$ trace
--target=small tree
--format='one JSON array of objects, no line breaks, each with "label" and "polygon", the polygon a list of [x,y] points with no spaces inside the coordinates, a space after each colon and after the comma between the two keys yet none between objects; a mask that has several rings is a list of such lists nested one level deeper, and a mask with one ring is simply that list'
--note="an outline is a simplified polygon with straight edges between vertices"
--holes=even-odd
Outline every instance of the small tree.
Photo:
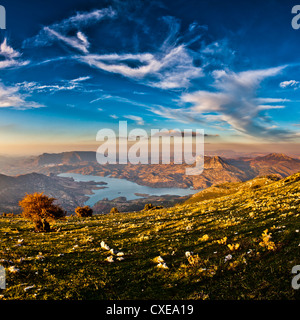
[{"label": "small tree", "polygon": [[119,211],[116,207],[112,207],[114,208],[111,208],[110,213],[114,213],[112,214],[116,213],[119,213]]},{"label": "small tree", "polygon": [[20,207],[23,209],[22,214],[23,217],[28,219],[32,221],[35,225],[36,231],[41,231],[46,232],[50,231],[49,221],[58,219],[62,218],[66,216],[66,212],[59,206],[52,203],[57,199],[46,196],[42,193],[35,193],[33,194],[27,194],[19,203]]},{"label": "small tree", "polygon": [[76,215],[79,217],[91,217],[93,213],[93,211],[89,206],[85,206],[83,207],[77,207],[75,210]]},{"label": "small tree", "polygon": [[153,205],[150,203],[146,204],[145,203],[144,209],[145,211],[152,210],[153,209]]}]

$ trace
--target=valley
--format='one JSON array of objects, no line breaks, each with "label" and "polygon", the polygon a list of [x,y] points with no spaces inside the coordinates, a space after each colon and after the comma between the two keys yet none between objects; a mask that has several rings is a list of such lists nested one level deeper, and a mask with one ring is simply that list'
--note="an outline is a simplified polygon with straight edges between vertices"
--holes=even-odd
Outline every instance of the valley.
[{"label": "valley", "polygon": [[150,300],[178,299],[183,300],[299,300],[299,290],[294,290],[291,286],[293,266],[299,265],[299,235],[300,173],[281,179],[274,176],[258,178],[239,183],[227,183],[209,188],[194,195],[190,201],[172,207],[134,212],[97,215],[87,218],[70,216],[51,224],[51,232],[43,233],[33,232],[33,223],[18,216],[0,216],[0,251],[1,263],[7,271],[7,289],[0,293],[0,299],[83,300],[99,299],[104,300]]},{"label": "valley", "polygon": [[[106,189],[105,183],[88,181],[84,182],[77,182],[70,178],[57,177],[62,173],[78,174],[123,179],[133,182],[141,186],[147,186],[153,188],[166,188],[166,194],[158,196],[140,195],[138,199],[130,200],[118,195],[113,199],[104,199],[100,197],[99,201],[93,205],[94,212],[100,214],[109,212],[112,207],[117,207],[123,212],[142,210],[146,203],[157,205],[171,206],[177,203],[182,203],[187,200],[189,196],[173,196],[168,194],[168,189],[172,188],[193,189],[206,189],[212,186],[227,183],[238,183],[261,176],[274,175],[281,179],[300,170],[300,160],[286,155],[275,153],[250,157],[245,157],[223,158],[219,156],[205,156],[204,171],[201,175],[189,176],[185,175],[185,165],[172,164],[140,165],[99,165],[96,161],[95,152],[77,151],[79,152],[66,152],[55,154],[43,154],[39,156],[6,159],[0,157],[0,188],[0,212],[12,212],[19,213],[18,202],[27,193],[42,192],[57,199],[71,215],[76,207],[85,203],[93,193],[93,190]],[[139,193],[138,188],[135,192]]]}]

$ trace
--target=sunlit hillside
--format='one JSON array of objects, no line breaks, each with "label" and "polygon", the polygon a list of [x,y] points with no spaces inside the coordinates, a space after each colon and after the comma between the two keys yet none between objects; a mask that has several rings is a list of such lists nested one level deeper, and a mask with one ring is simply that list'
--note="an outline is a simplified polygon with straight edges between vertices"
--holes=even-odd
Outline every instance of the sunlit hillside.
[{"label": "sunlit hillside", "polygon": [[[18,217],[0,217],[0,264],[5,266],[7,275],[7,288],[1,292],[1,299],[296,299],[300,297],[299,292],[291,287],[292,267],[300,263],[299,257],[300,233],[300,172],[279,181],[274,177],[257,178],[245,183],[223,185],[211,190],[208,197],[200,193],[187,203],[170,208],[129,213],[98,215],[88,218],[69,217],[52,225],[52,233],[34,233],[32,223]],[[218,189],[222,191],[214,193]]]}]

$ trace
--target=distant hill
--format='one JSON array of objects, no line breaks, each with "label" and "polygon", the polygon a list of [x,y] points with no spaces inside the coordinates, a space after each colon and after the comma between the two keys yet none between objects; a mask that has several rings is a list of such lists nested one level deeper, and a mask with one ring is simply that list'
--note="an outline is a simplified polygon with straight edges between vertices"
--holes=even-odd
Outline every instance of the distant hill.
[{"label": "distant hill", "polygon": [[56,174],[70,172],[78,173],[86,175],[110,176],[117,178],[122,178],[143,185],[154,187],[175,187],[201,189],[209,187],[216,184],[231,182],[240,182],[255,178],[255,177],[276,174],[282,178],[300,171],[300,160],[293,158],[281,153],[272,153],[267,155],[254,157],[242,157],[226,158],[215,155],[213,156],[205,156],[204,172],[200,175],[188,176],[185,173],[186,165],[182,164],[142,164],[134,165],[130,164],[124,165],[114,164],[99,165],[96,160],[96,153],[91,151],[76,151],[51,154],[45,153],[36,157],[31,157],[25,160],[4,165],[0,165],[0,172],[11,175],[35,172],[46,174],[52,173]]},{"label": "distant hill", "polygon": [[84,162],[92,162],[96,163],[96,153],[91,151],[76,151],[78,152],[74,152],[52,153],[54,154],[45,153],[41,155],[36,158],[35,163],[40,166],[47,165],[51,165],[66,164],[70,165],[74,164],[78,164]]},{"label": "distant hill", "polygon": [[289,161],[294,160],[294,159],[282,153],[272,153],[265,156],[256,157],[255,159],[258,161],[277,161],[275,162],[282,161]]},{"label": "distant hill", "polygon": [[13,177],[4,175],[0,175],[0,212],[10,213],[9,212],[19,213],[20,209],[17,203],[27,194],[25,193],[43,192],[47,195],[57,199],[57,203],[61,204],[67,211],[72,212],[78,205],[82,205],[88,198],[85,194],[90,194],[92,187],[96,187],[94,183],[83,183],[75,182],[71,179],[52,176],[51,177],[36,173],[32,173],[28,174]]}]

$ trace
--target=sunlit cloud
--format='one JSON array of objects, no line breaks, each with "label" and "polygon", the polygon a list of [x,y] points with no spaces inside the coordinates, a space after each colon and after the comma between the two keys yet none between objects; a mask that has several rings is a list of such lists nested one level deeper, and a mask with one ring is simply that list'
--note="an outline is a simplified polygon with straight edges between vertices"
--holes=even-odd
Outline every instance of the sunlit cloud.
[{"label": "sunlit cloud", "polygon": [[140,125],[144,125],[145,123],[142,117],[138,116],[130,115],[125,115],[124,118],[132,120],[136,122],[136,124]]},{"label": "sunlit cloud", "polygon": [[0,108],[13,108],[21,110],[44,107],[45,106],[41,104],[33,101],[28,101],[26,95],[20,93],[18,87],[10,87],[3,85],[5,84],[0,83]]},{"label": "sunlit cloud", "polygon": [[[270,117],[266,112],[268,110],[285,108],[285,105],[274,105],[269,103],[288,101],[284,99],[272,98],[258,98],[255,93],[262,81],[266,78],[278,75],[285,67],[280,67],[257,70],[251,70],[237,73],[221,70],[213,72],[214,82],[211,86],[217,90],[211,91],[207,91],[201,90],[189,93],[183,94],[181,98],[182,103],[191,105],[192,106],[174,109],[161,106],[149,109],[153,112],[167,118],[190,122],[203,122],[208,119],[211,123],[222,122],[228,124],[234,129],[241,134],[257,138],[276,139],[289,139],[294,136],[291,131],[278,128],[275,124],[270,124],[272,121]],[[267,101],[269,104],[262,104]]]}]

